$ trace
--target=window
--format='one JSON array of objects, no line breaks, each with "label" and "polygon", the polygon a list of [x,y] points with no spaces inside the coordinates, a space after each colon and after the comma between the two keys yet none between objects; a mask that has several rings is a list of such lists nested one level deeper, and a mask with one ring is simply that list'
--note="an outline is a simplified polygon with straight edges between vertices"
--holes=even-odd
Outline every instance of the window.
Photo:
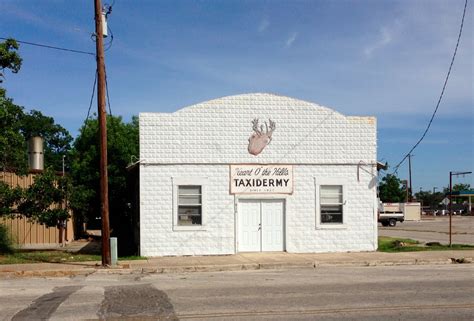
[{"label": "window", "polygon": [[173,213],[172,222],[174,231],[204,231],[206,224],[206,216],[208,212],[206,199],[208,182],[208,178],[204,177],[190,177],[186,178],[178,177],[172,177],[173,195]]},{"label": "window", "polygon": [[321,224],[343,224],[343,209],[344,205],[343,198],[343,185],[320,185],[319,191],[320,193],[320,220]]},{"label": "window", "polygon": [[202,225],[202,187],[197,185],[179,185],[177,189],[178,191],[178,218],[177,225],[182,226]]}]

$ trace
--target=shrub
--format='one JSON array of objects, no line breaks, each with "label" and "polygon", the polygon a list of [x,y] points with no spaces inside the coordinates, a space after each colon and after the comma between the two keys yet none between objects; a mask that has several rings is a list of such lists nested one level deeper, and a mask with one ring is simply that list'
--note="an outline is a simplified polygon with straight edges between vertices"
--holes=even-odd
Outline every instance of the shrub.
[{"label": "shrub", "polygon": [[0,223],[0,254],[12,253],[14,251],[13,244],[6,226]]}]

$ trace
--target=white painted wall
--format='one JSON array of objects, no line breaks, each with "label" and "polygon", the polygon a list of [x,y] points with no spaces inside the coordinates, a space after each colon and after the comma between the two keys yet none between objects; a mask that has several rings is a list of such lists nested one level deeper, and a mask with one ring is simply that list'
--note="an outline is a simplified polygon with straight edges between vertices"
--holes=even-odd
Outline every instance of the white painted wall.
[{"label": "white painted wall", "polygon": [[[157,113],[140,113],[140,204],[141,256],[231,254],[236,251],[236,203],[239,196],[229,195],[229,163],[271,163],[294,164],[295,190],[292,195],[276,196],[268,195],[264,197],[286,197],[286,251],[296,253],[319,252],[368,251],[375,250],[377,246],[375,167],[376,159],[376,123],[374,117],[346,117],[330,109],[296,99],[268,94],[249,94],[223,98],[188,107],[171,114]],[[194,179],[205,182],[204,199],[203,227],[198,229],[181,229],[173,224],[173,180]],[[316,185],[332,179],[344,180],[346,205],[345,222],[344,227],[332,228],[323,228],[316,223],[317,198]],[[251,120],[258,118],[262,121],[270,118],[277,123],[271,142],[258,157],[247,153],[248,139],[252,132]],[[375,165],[362,166],[358,173],[358,163]]]}]

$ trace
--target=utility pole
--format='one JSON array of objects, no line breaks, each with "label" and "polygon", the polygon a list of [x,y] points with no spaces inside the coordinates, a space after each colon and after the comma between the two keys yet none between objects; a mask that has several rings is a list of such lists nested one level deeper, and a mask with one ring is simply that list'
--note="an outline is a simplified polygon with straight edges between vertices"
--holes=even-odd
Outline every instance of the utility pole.
[{"label": "utility pole", "polygon": [[449,190],[449,197],[448,195],[449,201],[449,245],[451,248],[452,244],[452,195],[451,197],[452,191],[452,172],[450,171]]},{"label": "utility pole", "polygon": [[101,0],[95,0],[96,52],[98,79],[97,89],[98,99],[98,114],[99,126],[100,148],[100,186],[101,214],[102,228],[101,232],[102,238],[102,266],[111,266],[110,240],[109,217],[108,188],[107,155],[107,135],[105,93],[105,63],[104,58],[103,35],[102,10]]},{"label": "utility pole", "polygon": [[412,182],[411,165],[411,154],[408,154],[409,166],[409,194],[408,201],[411,202],[413,198],[412,193]]},{"label": "utility pole", "polygon": [[405,202],[408,202],[408,196],[409,198],[408,189],[408,180],[401,180],[401,181],[404,185],[406,190],[405,193],[406,193],[406,197]]}]

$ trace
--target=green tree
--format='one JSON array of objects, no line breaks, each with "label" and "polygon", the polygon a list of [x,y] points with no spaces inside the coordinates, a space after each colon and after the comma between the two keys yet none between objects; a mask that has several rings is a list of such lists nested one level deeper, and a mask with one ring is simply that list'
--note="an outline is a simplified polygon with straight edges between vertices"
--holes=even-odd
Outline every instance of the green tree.
[{"label": "green tree", "polygon": [[[20,131],[21,120],[23,116],[23,112],[21,107],[14,105],[11,99],[6,98],[5,89],[0,86],[0,166],[3,171],[8,165],[24,171],[26,168],[26,155],[17,153],[14,148],[26,148],[26,145],[22,138]],[[0,43],[0,84],[3,83],[5,69],[10,69],[14,74],[20,70],[22,61],[17,51],[19,47],[15,40],[9,39]]]},{"label": "green tree", "polygon": [[[40,112],[35,110],[25,113],[24,108],[13,103],[12,99],[6,97],[4,88],[0,88],[0,146],[0,170],[5,171],[13,171],[19,174],[25,174],[27,170],[26,140],[33,136],[42,136],[45,140],[45,162],[47,169],[42,173],[37,175],[33,184],[27,188],[12,188],[3,182],[0,182],[0,216],[7,215],[23,215],[32,220],[52,226],[56,225],[59,221],[68,218],[67,210],[61,206],[66,196],[66,188],[67,182],[66,178],[56,176],[53,171],[61,168],[62,156],[69,152],[72,139],[67,130],[55,123],[53,118],[45,116]],[[20,69],[22,61],[18,53],[18,44],[13,39],[0,43],[0,84],[4,77],[3,70],[9,69],[16,74]]]},{"label": "green tree", "polygon": [[68,211],[65,205],[66,194],[69,189],[67,177],[57,176],[52,169],[48,169],[35,176],[34,183],[30,186],[26,188],[15,187],[11,188],[3,182],[0,182],[0,216],[9,216],[22,215],[30,220],[51,226],[56,226],[62,220],[66,220],[69,216]]},{"label": "green tree", "polygon": [[453,185],[452,188],[453,191],[461,191],[470,190],[470,184],[467,184],[460,183]]},{"label": "green tree", "polygon": [[[67,154],[71,146],[72,138],[66,129],[55,123],[53,118],[44,115],[39,111],[35,110],[25,113],[24,108],[14,104],[12,99],[6,97],[4,88],[0,88],[0,127],[2,130],[0,133],[0,165],[2,169],[14,169],[16,172],[25,173],[27,164],[26,145],[26,141],[33,136],[40,136],[44,138],[45,143],[44,154],[46,166],[52,166],[55,170],[60,170],[62,166],[62,156]],[[3,82],[4,74],[4,70],[8,69],[16,74],[21,68],[22,60],[18,52],[19,47],[16,41],[12,39],[8,39],[0,44],[0,83]]]},{"label": "green tree", "polygon": [[24,174],[27,166],[27,140],[34,136],[39,136],[43,137],[45,143],[44,148],[44,164],[56,170],[62,170],[62,157],[70,151],[71,147],[72,138],[68,131],[60,125],[55,123],[53,118],[44,115],[39,111],[35,110],[25,113],[23,107],[15,105],[11,99],[0,96],[0,125],[3,130],[0,134],[0,164],[3,169],[12,169],[17,172]]},{"label": "green tree", "polygon": [[379,185],[379,197],[382,202],[404,202],[406,199],[406,187],[397,176],[390,174],[385,175]]},{"label": "green tree", "polygon": [[[130,197],[127,193],[127,174],[126,167],[130,162],[131,157],[138,154],[138,118],[134,116],[130,123],[124,123],[121,117],[107,116],[108,169],[109,189],[109,207],[111,227],[115,235],[130,235],[131,217],[128,207]],[[75,140],[71,157],[71,173],[73,188],[71,195],[71,204],[76,218],[81,218],[93,225],[96,218],[101,216],[99,176],[99,147],[98,124],[97,118],[86,121],[80,130],[80,134]]]},{"label": "green tree", "polygon": [[10,169],[15,169],[15,171],[25,173],[27,166],[26,141],[21,131],[23,119],[25,115],[22,108],[14,104],[10,98],[0,97],[0,128],[3,128],[0,132],[0,164],[2,170]]},{"label": "green tree", "polygon": [[56,124],[53,118],[44,115],[39,111],[33,110],[23,116],[21,124],[21,132],[26,140],[35,136],[41,136],[44,140],[45,145],[44,148],[44,163],[56,170],[61,170],[62,166],[62,157],[67,155],[71,149],[71,144],[73,139],[67,130],[58,124]]},{"label": "green tree", "polygon": [[[10,69],[13,73],[17,73],[21,68],[22,60],[18,53],[19,46],[17,42],[13,39],[8,39],[5,41],[0,43],[0,83],[4,82],[3,81],[4,75],[4,69]],[[0,97],[5,97],[5,90],[0,87]]]},{"label": "green tree", "polygon": [[443,199],[445,197],[443,193],[441,192],[432,193],[431,191],[421,191],[414,194],[417,201],[421,202],[423,206],[428,206],[433,209],[439,208],[438,207],[440,203]]},{"label": "green tree", "polygon": [[34,183],[23,191],[18,207],[18,212],[30,219],[39,222],[48,226],[53,226],[57,225],[59,221],[65,220],[70,217],[64,203],[66,198],[67,184],[67,177],[57,176],[52,169],[47,169],[35,177]]},{"label": "green tree", "polygon": [[0,181],[0,217],[10,215],[17,213],[17,207],[21,199],[23,191],[20,187],[12,188],[4,182]]}]

